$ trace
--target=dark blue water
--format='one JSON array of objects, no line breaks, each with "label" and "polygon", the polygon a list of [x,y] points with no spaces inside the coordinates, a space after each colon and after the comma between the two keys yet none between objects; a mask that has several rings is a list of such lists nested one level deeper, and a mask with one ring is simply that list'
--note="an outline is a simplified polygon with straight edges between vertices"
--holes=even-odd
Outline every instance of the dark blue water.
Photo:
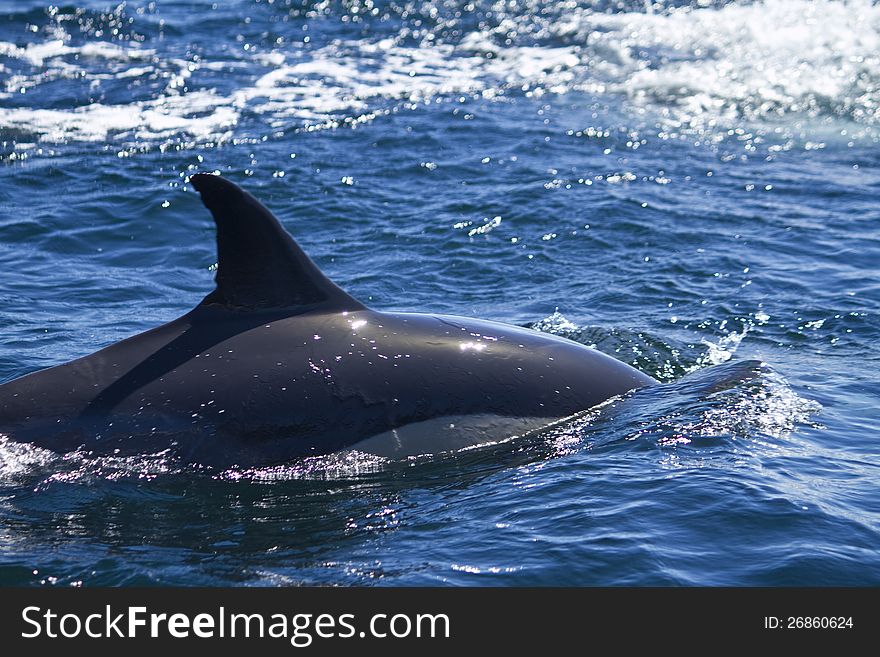
[{"label": "dark blue water", "polygon": [[186,175],[198,170],[218,170],[265,200],[323,269],[344,288],[376,309],[444,312],[528,325],[592,345],[666,382],[535,436],[464,452],[393,462],[351,453],[266,469],[217,471],[182,465],[163,453],[128,459],[54,454],[23,445],[0,443],[0,583],[26,585],[288,585],[775,585],[880,584],[880,361],[876,346],[880,337],[880,8],[873,3],[788,0],[731,3],[374,1],[80,2],[50,7],[31,1],[0,2],[0,382],[77,357],[185,313],[212,289],[213,227]]}]

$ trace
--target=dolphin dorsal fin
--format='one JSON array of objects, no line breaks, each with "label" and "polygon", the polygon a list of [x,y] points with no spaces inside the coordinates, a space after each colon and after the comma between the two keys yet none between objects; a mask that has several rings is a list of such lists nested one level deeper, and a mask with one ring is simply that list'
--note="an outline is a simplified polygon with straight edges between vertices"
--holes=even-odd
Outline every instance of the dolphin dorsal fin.
[{"label": "dolphin dorsal fin", "polygon": [[365,307],[329,280],[286,231],[272,213],[250,194],[231,182],[217,175],[198,173],[189,178],[214,218],[217,230],[218,267],[215,279],[217,288],[203,300],[202,305],[221,304],[234,309],[272,309],[307,306],[322,306],[342,310],[357,310]]}]

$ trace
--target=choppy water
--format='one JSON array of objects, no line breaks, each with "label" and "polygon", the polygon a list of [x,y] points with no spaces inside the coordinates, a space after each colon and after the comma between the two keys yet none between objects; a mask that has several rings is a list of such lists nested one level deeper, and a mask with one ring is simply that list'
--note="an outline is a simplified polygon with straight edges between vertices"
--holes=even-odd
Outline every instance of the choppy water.
[{"label": "choppy water", "polygon": [[880,268],[880,7],[869,0],[660,3],[508,1],[183,2],[0,3],[0,381],[71,359],[180,315],[211,289],[214,248],[210,218],[185,180],[194,170],[218,170],[264,199],[329,276],[375,309],[436,311],[531,325],[599,348],[663,380],[667,385],[646,389],[539,435],[466,452],[397,462],[341,455],[261,470],[214,471],[180,465],[161,454],[129,459],[60,456],[21,445],[0,443],[0,583],[37,585],[228,584],[706,585],[880,584],[879,412]]}]

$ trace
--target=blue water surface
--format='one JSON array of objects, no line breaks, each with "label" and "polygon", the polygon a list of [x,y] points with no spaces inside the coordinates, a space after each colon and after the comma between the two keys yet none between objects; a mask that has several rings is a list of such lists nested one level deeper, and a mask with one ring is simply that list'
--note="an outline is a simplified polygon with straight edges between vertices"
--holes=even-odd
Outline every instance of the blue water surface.
[{"label": "blue water surface", "polygon": [[0,5],[0,382],[69,360],[182,315],[213,288],[214,226],[186,177],[196,171],[218,171],[263,199],[328,276],[374,309],[453,313],[531,326],[594,346],[664,381],[534,436],[458,453],[389,461],[352,453],[255,470],[219,471],[182,464],[162,453],[133,458],[58,455],[0,439],[0,585],[880,585],[880,356],[880,143],[880,7],[869,0],[765,0],[761,2],[485,2],[464,0],[311,2],[275,0],[39,3],[26,0]]}]

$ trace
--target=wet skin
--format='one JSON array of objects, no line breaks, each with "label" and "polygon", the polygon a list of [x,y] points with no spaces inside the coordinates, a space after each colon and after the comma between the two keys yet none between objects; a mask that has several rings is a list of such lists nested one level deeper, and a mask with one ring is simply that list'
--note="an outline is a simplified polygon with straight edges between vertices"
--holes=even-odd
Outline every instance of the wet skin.
[{"label": "wet skin", "polygon": [[218,223],[218,289],[183,317],[74,361],[32,374],[0,386],[0,434],[61,452],[82,448],[99,453],[154,453],[168,448],[187,461],[220,465],[260,465],[334,452],[380,435],[393,441],[379,453],[408,454],[415,448],[402,444],[418,436],[418,452],[427,433],[434,438],[429,450],[440,451],[529,431],[655,381],[650,377],[602,353],[564,338],[495,322],[430,314],[384,313],[369,310],[325,278],[268,211],[252,197],[221,177],[199,175],[192,178]]}]

